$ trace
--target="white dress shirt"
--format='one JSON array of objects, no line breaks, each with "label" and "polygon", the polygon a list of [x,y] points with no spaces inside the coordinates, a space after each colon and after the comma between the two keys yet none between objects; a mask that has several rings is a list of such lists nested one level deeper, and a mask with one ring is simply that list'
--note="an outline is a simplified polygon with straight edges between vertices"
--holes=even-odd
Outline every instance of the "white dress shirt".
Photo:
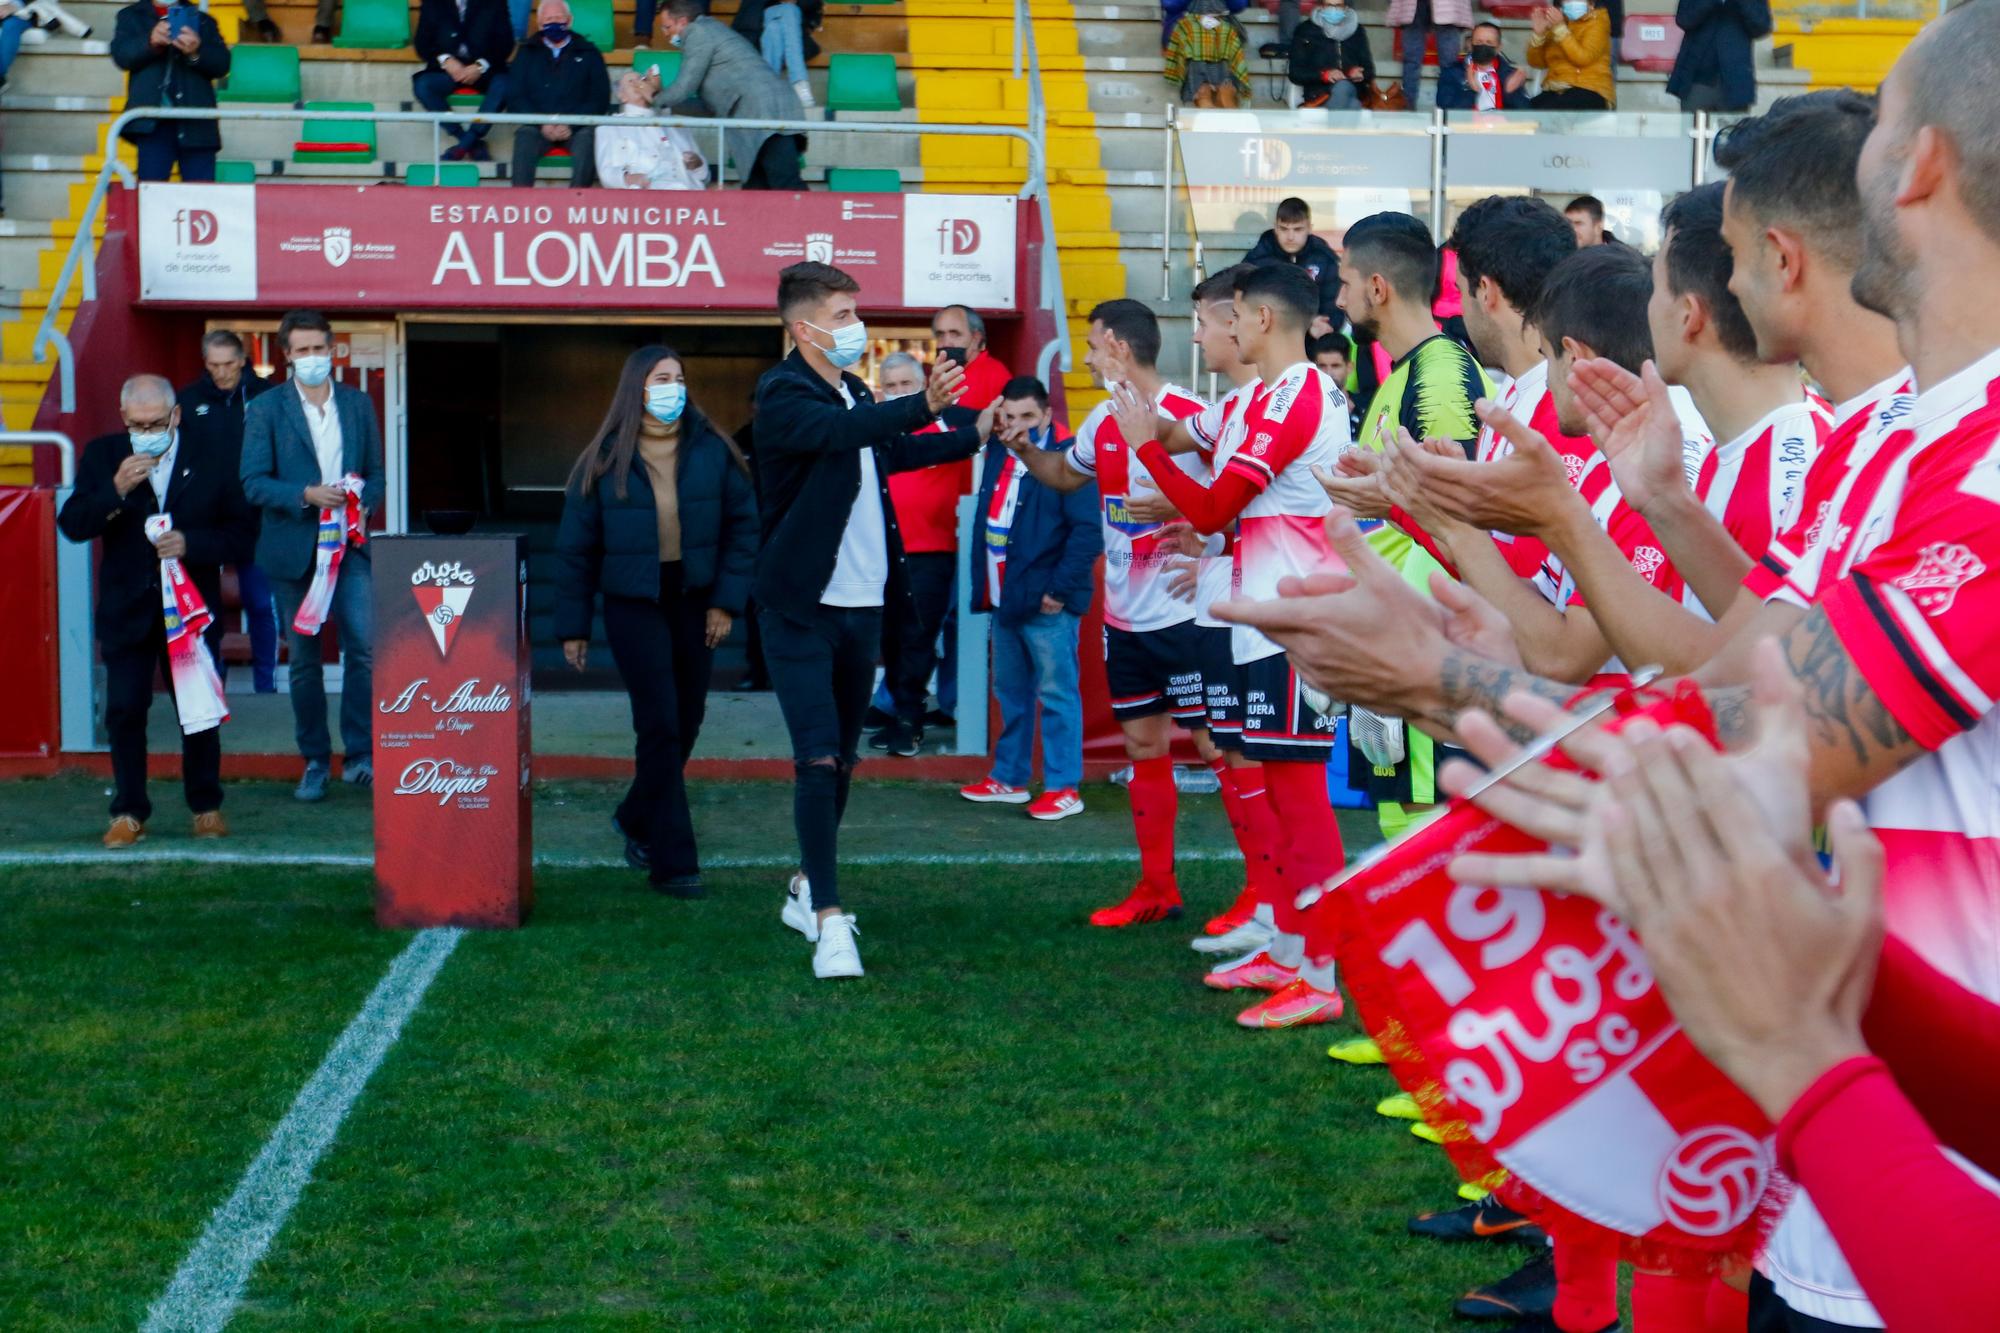
[{"label": "white dress shirt", "polygon": [[323,406],[316,405],[307,397],[303,386],[294,381],[301,403],[321,472],[320,485],[335,485],[344,473],[343,439],[331,383],[327,386],[329,391]]},{"label": "white dress shirt", "polygon": [[179,435],[177,430],[172,433],[167,451],[156,459],[148,479],[156,499],[156,506],[159,512],[166,513],[166,499],[178,454]]},{"label": "white dress shirt", "polygon": [[[597,126],[594,151],[600,187],[695,190],[707,188],[711,170],[690,136],[684,130],[647,125]],[[649,107],[621,106],[621,116],[644,116],[654,114]],[[691,171],[683,160],[685,153],[694,153],[702,165]],[[646,178],[642,186],[629,186],[625,178],[629,172]]]}]

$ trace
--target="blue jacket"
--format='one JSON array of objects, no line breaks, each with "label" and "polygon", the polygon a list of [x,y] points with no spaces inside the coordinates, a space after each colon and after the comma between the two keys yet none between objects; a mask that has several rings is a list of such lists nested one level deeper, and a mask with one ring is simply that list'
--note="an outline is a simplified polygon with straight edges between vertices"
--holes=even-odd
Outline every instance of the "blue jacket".
[{"label": "blue jacket", "polygon": [[[303,489],[322,483],[320,468],[297,385],[288,378],[250,401],[245,410],[239,475],[246,498],[263,513],[254,562],[272,577],[296,581],[310,578],[314,569],[319,511],[304,504]],[[360,390],[335,381],[332,386],[332,403],[342,429],[343,471],[363,477],[361,504],[365,516],[379,510],[383,500],[385,475],[382,437],[372,400]]]},{"label": "blue jacket", "polygon": [[[987,522],[1006,449],[996,441],[985,448],[970,548],[971,608],[976,612],[994,612],[1001,623],[1024,624],[1039,614],[1044,594],[1062,601],[1068,611],[1081,615],[1088,610],[1093,594],[1095,564],[1103,549],[1099,494],[1094,482],[1069,493],[1057,492],[1024,473],[1007,545],[1007,562],[1000,607],[992,607],[987,593]],[[1053,451],[1067,449],[1069,440],[1052,442]]]},{"label": "blue jacket", "polygon": [[[635,453],[621,498],[612,474],[597,478],[587,495],[573,482],[566,490],[555,552],[553,635],[556,640],[589,639],[597,594],[657,601],[661,568],[657,513],[650,471]],[[705,597],[708,606],[740,617],[745,611],[758,544],[757,512],[752,482],[737,463],[726,441],[692,408],[684,415],[676,478],[683,584],[690,596]]]},{"label": "blue jacket", "polygon": [[1666,89],[1674,97],[1682,98],[1697,84],[1719,84],[1725,109],[1750,109],[1756,101],[1753,41],[1771,33],[1773,25],[1769,0],[1681,0],[1674,19],[1683,32],[1683,41]]}]

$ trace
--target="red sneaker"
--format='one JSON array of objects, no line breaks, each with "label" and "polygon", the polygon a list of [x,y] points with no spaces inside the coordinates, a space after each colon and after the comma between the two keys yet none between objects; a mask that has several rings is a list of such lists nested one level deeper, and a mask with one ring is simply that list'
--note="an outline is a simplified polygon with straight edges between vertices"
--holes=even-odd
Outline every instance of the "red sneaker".
[{"label": "red sneaker", "polygon": [[1225,935],[1250,920],[1257,904],[1257,898],[1252,888],[1246,884],[1230,907],[1223,913],[1209,920],[1204,927],[1204,934],[1211,936]]},{"label": "red sneaker", "polygon": [[1026,804],[1031,798],[1031,794],[1027,789],[1008,786],[990,777],[980,782],[960,789],[960,796],[970,801],[986,803]]},{"label": "red sneaker", "polygon": [[1220,990],[1253,989],[1275,992],[1298,980],[1296,969],[1275,963],[1266,951],[1259,951],[1232,964],[1221,965],[1204,976],[1204,983],[1209,987]]},{"label": "red sneaker", "polygon": [[1338,993],[1320,991],[1299,978],[1239,1014],[1236,1021],[1241,1026],[1254,1029],[1275,1029],[1329,1022],[1342,1017],[1344,1006]]},{"label": "red sneaker", "polygon": [[1047,791],[1029,804],[1026,812],[1030,818],[1042,821],[1056,821],[1084,812],[1084,803],[1076,789],[1055,789]]},{"label": "red sneaker", "polygon": [[1141,881],[1125,899],[1117,904],[1093,911],[1089,919],[1092,925],[1115,928],[1164,920],[1178,919],[1182,914],[1182,901],[1176,887],[1162,892]]}]

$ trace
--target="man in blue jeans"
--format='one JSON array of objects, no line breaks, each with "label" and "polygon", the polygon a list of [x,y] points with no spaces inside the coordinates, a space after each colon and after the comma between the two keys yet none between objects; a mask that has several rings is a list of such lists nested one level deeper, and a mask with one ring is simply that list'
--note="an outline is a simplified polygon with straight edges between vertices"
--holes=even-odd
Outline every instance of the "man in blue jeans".
[{"label": "man in blue jeans", "polygon": [[[1097,488],[1089,483],[1064,494],[1037,482],[1009,449],[997,443],[988,447],[983,461],[969,566],[973,610],[993,614],[993,687],[1003,718],[990,778],[960,790],[964,799],[985,803],[1027,804],[1029,817],[1050,822],[1081,813],[1082,723],[1078,676],[1078,626],[1092,599],[1094,566],[1103,549]],[[1033,377],[1017,377],[1002,389],[995,429],[1005,441],[1027,439],[1033,447],[1063,451],[1070,441],[1054,439],[1046,388]],[[1044,794],[1030,801],[1036,702],[1041,708]]]}]

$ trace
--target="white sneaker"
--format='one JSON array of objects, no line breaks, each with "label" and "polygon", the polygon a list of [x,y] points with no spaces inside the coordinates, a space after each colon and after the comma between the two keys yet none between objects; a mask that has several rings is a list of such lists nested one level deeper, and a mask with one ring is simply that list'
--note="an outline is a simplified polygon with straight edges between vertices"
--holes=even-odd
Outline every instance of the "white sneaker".
[{"label": "white sneaker", "polygon": [[800,81],[792,84],[792,88],[804,109],[813,109],[816,105],[812,92],[810,83],[806,81]]},{"label": "white sneaker", "polygon": [[1252,955],[1267,946],[1276,933],[1268,905],[1259,904],[1250,919],[1220,936],[1198,936],[1190,944],[1195,951],[1211,954],[1231,954],[1238,953]]},{"label": "white sneaker", "polygon": [[864,974],[855,939],[858,929],[853,914],[837,913],[819,923],[819,934],[813,960],[814,975],[819,979],[858,978]]},{"label": "white sneaker", "polygon": [[820,925],[813,905],[809,882],[803,873],[796,873],[791,877],[788,887],[788,896],[781,912],[781,923],[801,933],[809,942],[817,942],[820,937]]}]

